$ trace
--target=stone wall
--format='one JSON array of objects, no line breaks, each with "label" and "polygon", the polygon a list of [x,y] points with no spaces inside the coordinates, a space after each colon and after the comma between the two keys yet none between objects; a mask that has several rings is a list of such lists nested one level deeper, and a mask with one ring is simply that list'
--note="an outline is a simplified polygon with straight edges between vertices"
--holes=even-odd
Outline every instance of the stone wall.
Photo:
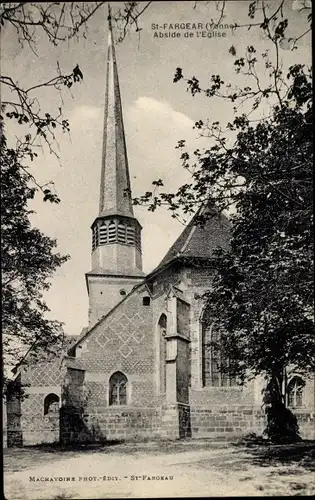
[{"label": "stone wall", "polygon": [[191,418],[192,438],[204,437],[234,435],[243,435],[247,433],[254,432],[260,435],[264,427],[263,416],[260,408],[239,405],[213,406],[191,406]]},{"label": "stone wall", "polygon": [[254,393],[254,383],[250,382],[247,386],[241,386],[219,387],[209,386],[198,389],[191,387],[190,392],[190,401],[191,405],[199,406],[204,405],[210,405],[215,406],[232,404],[253,405],[255,396]]},{"label": "stone wall", "polygon": [[27,366],[23,367],[20,374],[16,377],[16,383],[21,384],[22,392],[22,397],[18,400],[10,401],[7,407],[7,411],[8,447],[12,446],[33,445],[43,443],[51,443],[59,441],[59,412],[44,414],[44,405],[45,397],[49,394],[54,394],[60,398],[61,390],[61,383],[63,376],[61,365],[60,355],[59,354],[44,362],[38,363],[31,363]]},{"label": "stone wall", "polygon": [[21,427],[23,435],[23,445],[33,445],[43,443],[50,443],[59,442],[59,411],[44,415],[44,402],[46,397],[50,394],[54,394],[60,398],[61,392],[61,385],[55,386],[48,385],[46,386],[30,386],[25,389],[26,394],[21,403]]},{"label": "stone wall", "polygon": [[127,278],[121,277],[106,277],[87,274],[89,294],[89,325],[90,327],[98,321],[123,299],[122,293],[129,294],[131,291],[143,278],[131,277]]},{"label": "stone wall", "polygon": [[100,392],[102,401],[107,399],[108,383],[109,378],[115,371],[120,371],[127,377],[129,386],[131,384],[130,406],[138,406],[151,407],[156,397],[155,377],[156,369],[156,359],[155,330],[152,323],[152,304],[144,305],[143,298],[148,296],[148,292],[145,287],[141,290],[137,290],[124,301],[106,318],[92,329],[91,333],[76,347],[76,356],[87,372],[93,375],[89,380],[98,384],[97,390]]},{"label": "stone wall", "polygon": [[21,425],[22,425],[23,443],[24,446],[52,443],[59,443],[59,412],[55,413],[57,414],[44,416],[42,415],[37,416],[27,415],[22,414]]},{"label": "stone wall", "polygon": [[93,433],[90,428],[85,414],[86,400],[86,396],[84,388],[85,371],[83,370],[72,368],[68,368],[66,374],[64,383],[62,389],[62,404],[60,410],[60,443],[65,444],[78,442],[93,441],[94,439]]},{"label": "stone wall", "polygon": [[192,436],[191,421],[191,413],[190,406],[188,405],[178,405],[179,419],[179,437],[182,438],[188,438]]},{"label": "stone wall", "polygon": [[10,397],[7,401],[6,405],[7,417],[7,447],[19,447],[23,445],[22,429],[21,424],[21,402],[19,397]]},{"label": "stone wall", "polygon": [[[204,406],[192,406],[190,411],[191,417],[191,421],[192,437],[196,438],[213,437],[226,437],[241,436],[250,433],[262,434],[266,426],[266,419],[264,411],[261,407],[237,405]],[[315,439],[315,423],[314,414],[305,411],[301,412],[293,411],[298,421],[300,436],[304,439]]]},{"label": "stone wall", "polygon": [[159,409],[153,408],[111,407],[107,407],[100,413],[90,413],[85,416],[87,425],[91,431],[95,441],[121,440],[143,438],[153,438],[158,437],[161,424],[161,413]]},{"label": "stone wall", "polygon": [[176,439],[186,437],[190,437],[191,433],[190,427],[189,406],[179,405],[167,405],[157,408],[109,407],[103,409],[101,413],[93,412],[83,412],[80,416],[80,423],[75,433],[70,421],[63,421],[67,428],[62,431],[62,443],[103,442],[117,440],[156,439],[160,438],[171,439]]},{"label": "stone wall", "polygon": [[179,404],[167,405],[162,406],[161,411],[161,426],[159,432],[159,437],[167,439],[177,439],[191,437],[190,414],[190,409],[189,405],[184,405],[177,403]]}]

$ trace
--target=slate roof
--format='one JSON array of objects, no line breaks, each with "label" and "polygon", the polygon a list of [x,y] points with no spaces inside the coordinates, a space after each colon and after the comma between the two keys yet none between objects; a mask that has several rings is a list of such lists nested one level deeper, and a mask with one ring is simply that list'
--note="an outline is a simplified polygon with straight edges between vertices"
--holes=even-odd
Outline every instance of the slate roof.
[{"label": "slate roof", "polygon": [[[49,362],[57,358],[62,356],[67,351],[74,341],[78,336],[72,335],[68,335],[64,334],[63,340],[62,344],[56,345],[49,353],[43,352],[44,357],[43,358],[43,362]],[[18,374],[20,369],[24,367],[26,364],[33,365],[38,363],[38,359],[40,355],[39,351],[37,355],[37,359],[31,359],[34,351],[34,345],[29,348],[29,349],[20,362],[15,365],[11,371],[14,375]]]},{"label": "slate roof", "polygon": [[124,128],[121,98],[116,57],[112,30],[110,10],[108,19],[109,23],[108,44],[105,98],[103,142],[101,175],[99,216],[121,214],[129,217],[133,217],[133,211],[129,171]]},{"label": "slate roof", "polygon": [[[210,258],[213,250],[217,247],[227,248],[229,244],[231,227],[230,221],[224,214],[220,213],[212,203],[211,205],[201,207],[180,235],[153,272],[155,272],[159,269],[175,259],[186,257],[187,258]],[[198,223],[201,217],[205,217],[206,221],[202,228]]]}]

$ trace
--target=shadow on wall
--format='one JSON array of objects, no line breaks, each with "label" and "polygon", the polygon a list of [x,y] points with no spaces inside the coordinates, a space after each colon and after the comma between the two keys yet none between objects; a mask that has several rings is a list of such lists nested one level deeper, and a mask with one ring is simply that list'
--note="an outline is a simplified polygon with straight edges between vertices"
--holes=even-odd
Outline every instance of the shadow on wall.
[{"label": "shadow on wall", "polygon": [[106,437],[102,432],[98,423],[96,422],[89,422],[88,416],[84,415],[83,409],[77,407],[72,405],[65,405],[60,407],[60,445],[73,445],[87,443],[107,443]]}]

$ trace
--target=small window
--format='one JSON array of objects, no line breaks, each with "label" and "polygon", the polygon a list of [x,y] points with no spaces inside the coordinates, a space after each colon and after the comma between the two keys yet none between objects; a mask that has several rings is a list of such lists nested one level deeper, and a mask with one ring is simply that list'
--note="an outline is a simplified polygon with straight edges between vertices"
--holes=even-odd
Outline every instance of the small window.
[{"label": "small window", "polygon": [[123,289],[121,289],[119,293],[120,293],[121,296],[126,296],[126,291]]},{"label": "small window", "polygon": [[109,405],[127,405],[127,383],[128,381],[126,376],[122,372],[118,371],[113,374],[110,378],[109,383]]},{"label": "small window", "polygon": [[52,393],[46,396],[44,400],[44,415],[49,415],[58,413],[59,409],[59,398],[56,394]]},{"label": "small window", "polygon": [[288,398],[288,406],[297,408],[303,406],[303,391],[305,384],[305,383],[301,378],[296,376],[289,382],[287,390]]},{"label": "small window", "polygon": [[146,306],[150,306],[150,297],[146,296],[147,297],[143,297],[143,305]]}]

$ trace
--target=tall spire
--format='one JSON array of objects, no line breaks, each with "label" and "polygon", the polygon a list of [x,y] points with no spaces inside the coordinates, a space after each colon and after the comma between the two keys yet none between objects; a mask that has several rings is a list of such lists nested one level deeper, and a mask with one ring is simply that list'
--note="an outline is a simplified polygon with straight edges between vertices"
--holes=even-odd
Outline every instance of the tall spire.
[{"label": "tall spire", "polygon": [[100,189],[99,215],[122,215],[133,217],[133,211],[131,195],[129,171],[124,129],[120,91],[113,35],[112,30],[110,5],[108,5],[108,48],[105,99],[102,162]]},{"label": "tall spire", "polygon": [[106,314],[120,301],[125,294],[130,292],[135,285],[143,280],[141,242],[141,232],[142,228],[138,220],[134,217],[132,204],[128,164],[117,67],[111,22],[111,15],[109,6],[108,19],[109,24],[108,35],[108,46],[104,120],[104,128],[99,213],[92,224],[92,250],[91,259],[92,269],[86,275],[89,298],[89,325],[93,324]]}]

